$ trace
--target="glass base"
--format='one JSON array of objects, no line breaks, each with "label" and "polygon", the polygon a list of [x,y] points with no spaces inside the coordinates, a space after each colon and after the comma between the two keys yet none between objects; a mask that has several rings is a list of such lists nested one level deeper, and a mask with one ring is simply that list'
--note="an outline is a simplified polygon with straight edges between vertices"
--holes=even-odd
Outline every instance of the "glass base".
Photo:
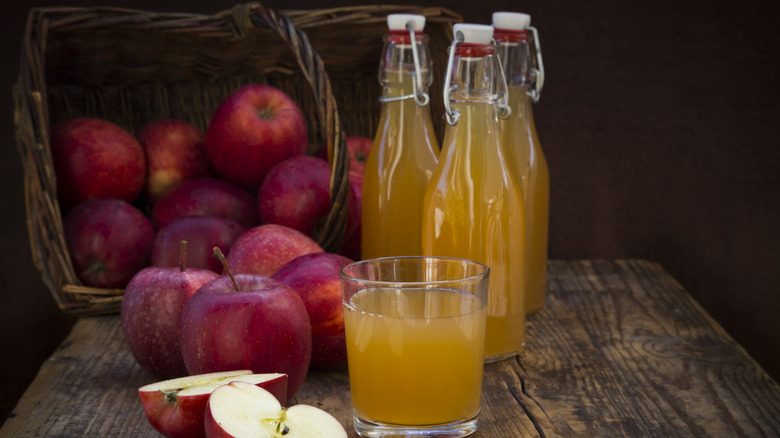
[{"label": "glass base", "polygon": [[520,354],[519,350],[514,352],[506,353],[502,354],[498,354],[485,357],[484,362],[485,364],[501,361],[507,359],[513,358],[519,355]]},{"label": "glass base", "polygon": [[465,437],[474,433],[477,429],[478,418],[479,412],[468,418],[461,421],[450,423],[434,425],[425,425],[413,426],[382,423],[360,417],[358,413],[353,410],[353,423],[355,430],[360,437],[379,438],[444,437],[452,438],[461,437]]}]

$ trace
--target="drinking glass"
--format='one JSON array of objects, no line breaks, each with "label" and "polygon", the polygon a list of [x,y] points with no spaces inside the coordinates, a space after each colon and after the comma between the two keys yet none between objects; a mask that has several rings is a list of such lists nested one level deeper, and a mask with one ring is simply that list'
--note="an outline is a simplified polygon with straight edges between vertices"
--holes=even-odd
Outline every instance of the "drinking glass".
[{"label": "drinking glass", "polygon": [[378,258],[356,262],[344,267],[341,272],[342,295],[355,432],[364,437],[467,436],[476,430],[480,407],[484,357],[484,341],[489,268],[482,263],[458,258],[414,256]]}]

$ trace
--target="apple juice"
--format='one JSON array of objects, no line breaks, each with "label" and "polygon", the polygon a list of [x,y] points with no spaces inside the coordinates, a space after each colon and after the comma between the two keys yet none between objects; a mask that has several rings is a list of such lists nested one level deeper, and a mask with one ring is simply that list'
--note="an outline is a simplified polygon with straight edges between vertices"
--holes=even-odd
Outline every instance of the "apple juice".
[{"label": "apple juice", "polygon": [[411,425],[430,425],[447,423],[476,415],[479,411],[481,394],[485,324],[485,310],[478,298],[468,293],[449,289],[365,289],[352,296],[350,301],[344,304],[344,315],[353,409],[361,416],[383,423]]},{"label": "apple juice", "polygon": [[547,162],[540,146],[531,111],[531,104],[526,87],[509,85],[509,104],[512,109],[512,116],[506,120],[502,120],[502,130],[509,160],[517,170],[524,198],[526,215],[526,280],[525,308],[526,314],[534,313],[543,307],[546,293],[550,183]]}]

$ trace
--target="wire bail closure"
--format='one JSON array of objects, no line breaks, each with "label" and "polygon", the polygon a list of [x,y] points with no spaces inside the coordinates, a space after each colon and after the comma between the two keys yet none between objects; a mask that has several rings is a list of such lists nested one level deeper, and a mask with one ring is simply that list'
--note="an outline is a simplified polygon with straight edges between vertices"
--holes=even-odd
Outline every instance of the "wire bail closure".
[{"label": "wire bail closure", "polygon": [[[509,92],[507,83],[506,78],[500,56],[496,56],[499,68],[498,70],[500,75],[501,81],[501,85],[503,93],[499,100],[498,107],[498,114],[500,118],[504,119],[508,119],[512,114],[512,110],[508,102],[508,98]],[[494,38],[492,42],[494,46],[498,46]]]},{"label": "wire bail closure", "polygon": [[406,27],[410,35],[410,40],[412,43],[412,51],[415,70],[415,74],[413,77],[413,84],[415,92],[414,95],[414,99],[417,105],[424,106],[428,104],[430,100],[429,95],[424,91],[423,87],[422,70],[417,45],[415,32],[410,21],[406,26]]},{"label": "wire bail closure", "polygon": [[538,68],[530,68],[530,73],[535,76],[534,88],[527,91],[527,93],[532,99],[535,104],[540,100],[540,97],[544,82],[544,69],[540,44],[538,32],[536,28],[530,25],[528,29],[533,34],[534,48],[536,56],[536,63]]},{"label": "wire bail closure", "polygon": [[450,94],[455,90],[456,86],[451,85],[451,77],[454,60],[454,55],[457,44],[463,41],[463,34],[457,34],[453,40],[449,49],[448,61],[445,78],[443,97],[444,102],[445,116],[448,124],[452,126],[456,125],[461,115],[456,111],[451,109],[450,102]]},{"label": "wire bail closure", "polygon": [[411,22],[407,22],[406,28],[409,32],[414,65],[414,74],[412,78],[414,93],[395,97],[380,97],[379,102],[395,102],[409,99],[413,99],[418,106],[426,106],[430,101],[429,94],[424,91],[424,89],[420,59],[417,46],[415,31]]},{"label": "wire bail closure", "polygon": [[[460,117],[460,115],[456,110],[452,110],[450,104],[450,95],[456,89],[456,85],[451,85],[451,76],[454,60],[454,55],[457,44],[463,41],[463,34],[457,34],[454,39],[449,49],[449,53],[447,67],[447,71],[444,86],[444,100],[445,116],[449,125],[453,126],[457,124]],[[505,119],[509,118],[512,112],[511,108],[508,104],[508,87],[501,62],[500,57],[496,56],[499,68],[498,70],[501,80],[500,86],[501,90],[498,106],[498,114],[500,118]],[[495,39],[492,44],[495,46]]]}]

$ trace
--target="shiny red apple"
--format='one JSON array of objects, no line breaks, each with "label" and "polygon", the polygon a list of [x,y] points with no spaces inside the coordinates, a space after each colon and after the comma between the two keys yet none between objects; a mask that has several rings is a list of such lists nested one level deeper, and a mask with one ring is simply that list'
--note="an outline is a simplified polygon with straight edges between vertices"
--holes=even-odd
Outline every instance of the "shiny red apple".
[{"label": "shiny red apple", "polygon": [[360,136],[348,136],[345,140],[350,158],[350,168],[360,172],[361,175],[374,141],[366,137]]},{"label": "shiny red apple", "polygon": [[254,274],[269,277],[282,265],[301,255],[318,252],[323,252],[322,248],[313,240],[301,232],[285,226],[272,224],[266,224],[248,230],[239,236],[231,247],[226,259],[228,265],[233,273],[243,273]]},{"label": "shiny red apple", "polygon": [[120,126],[103,119],[86,117],[68,120],[55,126],[51,134],[51,152],[57,183],[57,194],[61,207],[65,211],[89,198],[106,197],[122,199],[131,203],[139,197],[145,180],[146,167],[143,149],[134,136]]},{"label": "shiny red apple", "polygon": [[84,285],[103,288],[123,288],[138,271],[149,265],[155,231],[151,222],[140,210],[123,200],[111,198],[93,198],[80,203],[66,214],[63,220],[63,230],[65,240],[75,273]]},{"label": "shiny red apple", "polygon": [[185,121],[174,119],[162,119],[146,123],[137,130],[136,136],[145,153],[147,169],[146,178],[143,191],[145,199],[151,203],[155,202],[169,189],[185,179],[216,176],[216,172],[208,158],[205,147],[204,134],[200,129]]},{"label": "shiny red apple", "polygon": [[213,216],[186,216],[175,219],[157,232],[152,250],[151,265],[159,267],[174,267],[180,265],[180,242],[185,240],[188,244],[188,248],[185,262],[187,267],[207,269],[217,273],[222,273],[222,266],[219,260],[213,256],[213,248],[218,247],[224,254],[228,254],[230,248],[236,239],[244,232],[245,228],[233,220],[228,218]]},{"label": "shiny red apple", "polygon": [[[290,158],[278,164],[271,169],[260,187],[258,201],[261,223],[282,225],[301,232],[314,239],[318,237],[331,207],[330,192],[330,167],[327,161],[316,157],[302,155]],[[359,211],[354,210],[358,202],[355,191],[350,190],[349,203],[349,214],[346,235],[352,234],[360,221]]]},{"label": "shiny red apple", "polygon": [[300,295],[306,307],[312,327],[312,354],[311,365],[317,367],[326,367],[346,363],[346,346],[340,280],[340,270],[353,261],[343,256],[329,253],[314,253],[298,257],[284,265],[271,277],[288,285]]},{"label": "shiny red apple", "polygon": [[306,376],[311,360],[311,326],[305,306],[299,295],[285,284],[260,275],[244,274],[233,274],[220,277],[202,286],[188,301],[183,312],[180,328],[180,337],[182,353],[189,374],[199,374],[250,368],[254,373],[283,373],[288,375],[288,400],[298,391]]},{"label": "shiny red apple", "polygon": [[[346,144],[350,161],[350,170],[355,169],[362,173],[370,151],[373,145],[373,141],[367,137],[359,136],[349,136],[345,137],[345,144]],[[322,145],[314,154],[316,157],[327,160],[328,158],[326,145]]]},{"label": "shiny red apple", "polygon": [[357,226],[347,228],[353,230],[350,234],[346,234],[339,253],[353,260],[361,260],[362,230],[361,218],[362,216],[362,197],[363,175],[363,169],[351,168],[348,176],[351,189],[354,192],[356,200],[349,205],[350,211],[350,219],[353,218],[358,222]]},{"label": "shiny red apple", "polygon": [[259,224],[257,200],[256,196],[230,182],[215,178],[194,178],[183,181],[170,189],[154,204],[151,214],[151,219],[158,229],[166,226],[175,219],[186,216],[210,216],[225,217],[235,221],[245,228],[250,228]]},{"label": "shiny red apple", "polygon": [[330,210],[330,167],[327,161],[312,156],[300,155],[285,160],[271,168],[260,187],[258,200],[260,220],[265,224],[280,224],[299,231],[313,238]]},{"label": "shiny red apple", "polygon": [[240,88],[232,93],[221,103],[212,116],[205,137],[208,156],[220,175],[224,178],[253,192],[258,189],[265,176],[273,166],[290,157],[305,154],[308,140],[305,119],[299,107],[288,95],[276,88],[266,85],[252,84]]},{"label": "shiny red apple", "polygon": [[179,242],[179,267],[147,267],[138,272],[129,282],[124,293],[120,313],[124,337],[131,353],[140,366],[155,375],[166,378],[183,376],[187,374],[186,366],[182,357],[179,338],[179,326],[182,312],[187,301],[201,286],[219,277],[217,273],[208,269],[187,268],[186,263],[187,245]]}]

